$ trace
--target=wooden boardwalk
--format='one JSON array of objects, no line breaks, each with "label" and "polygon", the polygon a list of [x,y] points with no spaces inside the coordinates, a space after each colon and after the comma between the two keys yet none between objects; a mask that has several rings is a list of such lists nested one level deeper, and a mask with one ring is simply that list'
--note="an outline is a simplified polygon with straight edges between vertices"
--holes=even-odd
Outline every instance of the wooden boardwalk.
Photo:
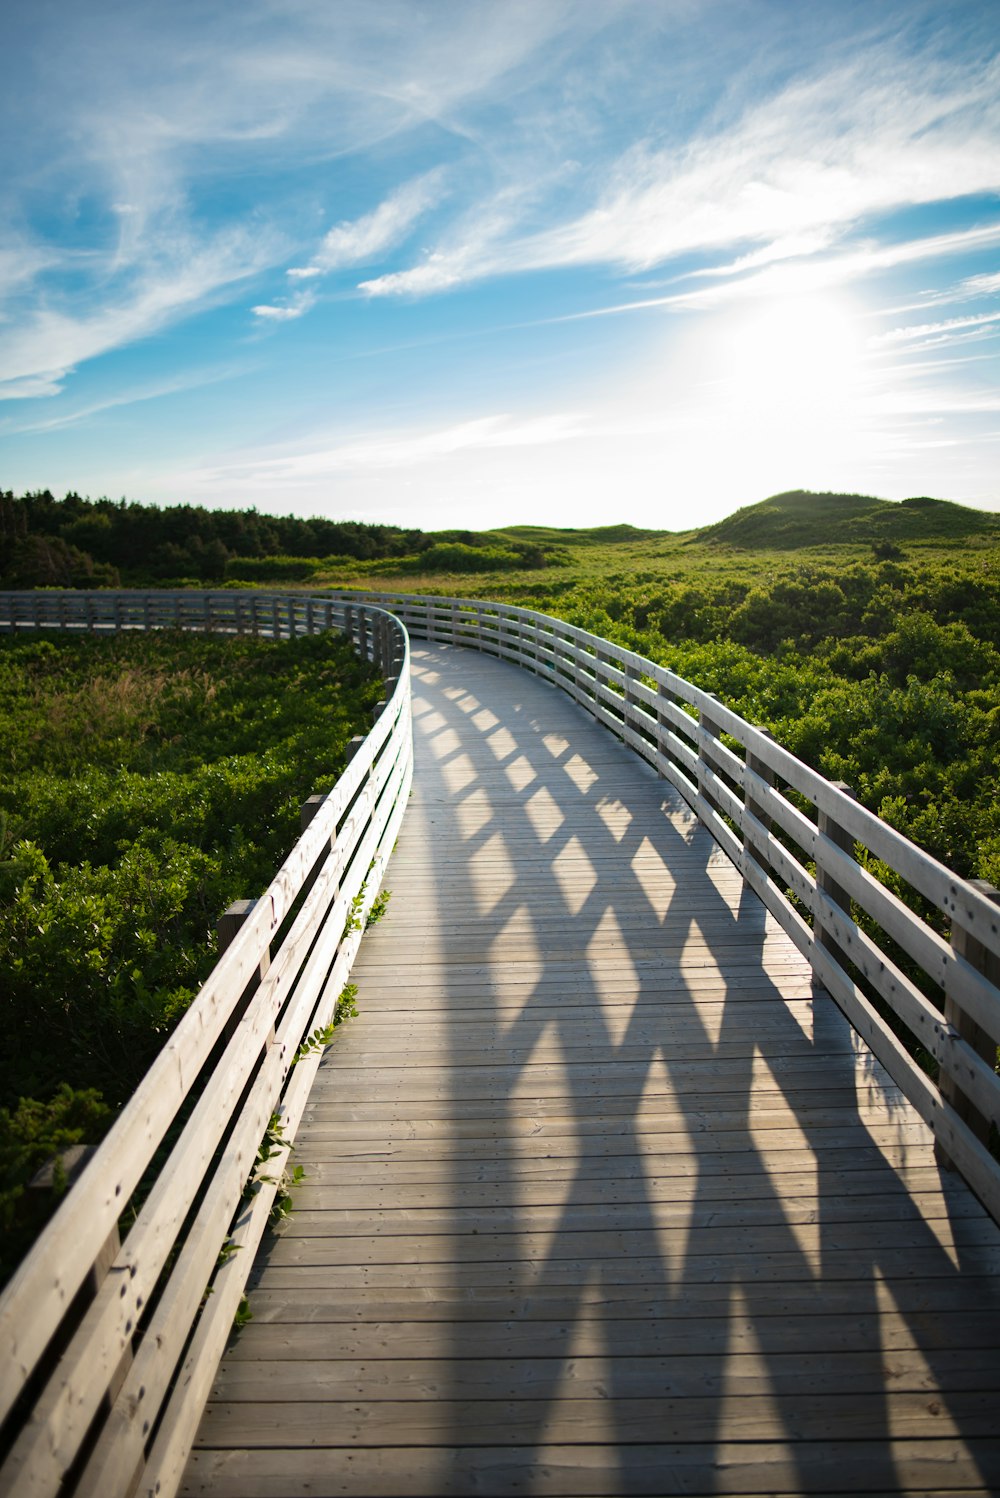
[{"label": "wooden boardwalk", "polygon": [[251,1279],[252,1320],[223,1363],[182,1492],[224,1498],[289,1498],[293,1495],[1000,1493],[1000,1232],[959,1182],[937,1171],[929,1133],[811,979],[807,965],[672,790],[567,699],[523,671],[450,646],[414,649],[415,789],[387,880],[393,892],[387,920],[367,934],[355,971],[362,1015],[342,1030],[321,1068],[296,1149],[307,1176],[292,1219],[269,1244]]}]

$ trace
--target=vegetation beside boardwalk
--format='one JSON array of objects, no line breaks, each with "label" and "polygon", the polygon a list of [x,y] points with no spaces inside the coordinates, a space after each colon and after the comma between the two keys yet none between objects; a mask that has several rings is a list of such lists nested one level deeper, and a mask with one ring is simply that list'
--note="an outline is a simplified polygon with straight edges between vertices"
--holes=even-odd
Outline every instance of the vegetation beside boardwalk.
[{"label": "vegetation beside boardwalk", "polygon": [[51,1203],[27,1201],[24,1188],[36,1169],[61,1147],[102,1137],[216,960],[215,922],[231,901],[265,889],[298,835],[300,803],[311,793],[330,788],[345,765],[347,741],[367,728],[382,686],[341,637],[326,634],[281,643],[172,633],[82,639],[56,634],[0,639],[3,777],[0,781],[0,970],[3,974],[5,1043],[0,1058],[0,1215],[4,1277],[16,1263]]}]

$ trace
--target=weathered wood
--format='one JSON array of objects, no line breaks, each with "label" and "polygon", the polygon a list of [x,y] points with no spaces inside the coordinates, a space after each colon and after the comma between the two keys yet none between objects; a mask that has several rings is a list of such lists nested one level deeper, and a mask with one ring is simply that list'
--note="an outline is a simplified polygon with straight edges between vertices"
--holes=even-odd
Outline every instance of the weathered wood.
[{"label": "weathered wood", "polygon": [[[831,903],[850,914],[851,908],[850,892],[840,883],[826,865],[826,860],[817,854],[816,885]],[[817,829],[820,835],[849,856],[853,853],[854,839],[836,816],[828,811],[820,811]],[[846,970],[850,965],[850,960],[832,934],[830,926],[818,912],[814,924],[816,940]],[[851,787],[839,781],[834,787],[845,797],[854,798],[854,793]]]},{"label": "weathered wood", "polygon": [[[941,1092],[958,1115],[984,1145],[989,1143],[991,1125],[997,1115],[979,1102],[972,1088],[978,1079],[974,1064],[967,1063],[958,1074],[949,1071],[942,1077]],[[1000,1029],[1000,1013],[997,1026],[987,1029],[965,1011],[951,984],[946,990],[944,1018],[953,1035],[959,1038],[984,1062],[992,1078],[997,1066]],[[994,984],[1000,984],[1000,959],[988,949],[975,933],[975,928],[956,915],[952,922],[951,945],[956,954]],[[994,905],[1000,904],[1000,891],[985,881],[976,880],[973,886]],[[953,1168],[954,1162],[939,1142],[938,1159],[948,1168]]]},{"label": "weathered wood", "polygon": [[417,1447],[353,1451],[349,1479],[331,1468],[329,1449],[319,1448],[290,1453],[285,1447],[241,1453],[207,1451],[195,1457],[184,1498],[269,1498],[277,1489],[290,1498],[365,1498],[401,1492],[433,1498],[464,1498],[478,1492],[513,1498],[527,1491],[544,1498],[605,1498],[610,1494],[664,1495],[702,1493],[788,1498],[805,1492],[842,1498],[845,1492],[864,1492],[872,1498],[896,1498],[909,1493],[954,1498],[1000,1484],[1000,1442],[986,1441],[969,1446],[957,1439],[931,1455],[923,1441],[902,1439],[894,1443],[891,1483],[878,1441],[818,1442],[810,1445],[753,1441],[619,1446],[598,1439],[585,1446],[559,1446],[543,1439],[526,1450],[458,1445],[447,1451]]}]

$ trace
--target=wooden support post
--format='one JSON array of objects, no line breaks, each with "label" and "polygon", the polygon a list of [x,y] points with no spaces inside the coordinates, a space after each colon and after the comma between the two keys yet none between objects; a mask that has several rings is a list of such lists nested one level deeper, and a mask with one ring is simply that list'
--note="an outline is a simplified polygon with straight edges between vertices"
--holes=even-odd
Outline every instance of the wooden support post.
[{"label": "wooden support post", "polygon": [[256,898],[251,899],[241,899],[233,902],[219,918],[217,925],[218,951],[220,956],[226,951],[257,903]]},{"label": "wooden support post", "polygon": [[300,830],[304,832],[319,811],[326,799],[326,795],[322,793],[316,793],[307,798],[300,808]]},{"label": "wooden support post", "polygon": [[[959,1002],[946,988],[944,1015],[946,1021],[977,1053],[992,1069],[996,1067],[997,1059],[998,1037],[985,1031],[963,1011]],[[985,946],[957,916],[952,921],[951,944],[954,951],[995,985],[1000,985],[1000,959]],[[990,1121],[970,1101],[954,1078],[942,1068],[939,1084],[942,1096],[981,1141],[988,1146],[990,1135]],[[970,884],[992,902],[1000,906],[1000,891],[986,881],[973,879]],[[954,1163],[938,1142],[935,1147],[936,1159],[944,1168],[953,1169]]]},{"label": "wooden support post", "polygon": [[[848,892],[823,865],[822,851],[818,851],[816,863],[816,880],[818,889],[834,904],[849,914],[851,910],[851,898]],[[820,811],[818,815],[818,832],[842,850],[853,857],[854,837],[842,827],[833,815]],[[821,915],[817,913],[814,918],[814,938],[843,968],[848,968],[850,960],[823,922]],[[843,782],[831,782],[834,788],[853,800],[857,798],[850,786]]]},{"label": "wooden support post", "polygon": [[351,762],[366,741],[364,735],[355,735],[348,743],[346,747],[346,755],[347,763]]},{"label": "wooden support post", "polygon": [[[217,924],[218,949],[220,957],[226,951],[257,904],[256,897],[234,901],[220,917]],[[262,979],[268,971],[271,958],[270,949],[266,948],[262,955],[258,968],[235,1007],[223,1030],[219,1045],[224,1049],[232,1037]],[[273,1026],[266,1042],[271,1043],[276,1036]]]},{"label": "wooden support post", "polygon": [[[52,1371],[82,1320],[87,1309],[100,1292],[105,1279],[121,1248],[119,1229],[116,1222],[112,1227],[93,1265],[78,1291],[71,1311],[62,1319],[57,1336],[37,1367],[46,1376]],[[67,1190],[74,1185],[97,1150],[97,1146],[80,1144],[67,1148],[40,1168],[29,1182],[28,1191],[51,1192],[59,1174]],[[130,1340],[124,1349],[120,1361],[111,1377],[101,1403],[101,1410],[106,1414],[112,1408],[133,1360],[133,1344]]]},{"label": "wooden support post", "polygon": [[[702,730],[709,735],[712,740],[718,741],[722,733],[721,725],[712,717],[710,708],[702,708],[699,715],[699,723]],[[717,766],[712,762],[711,746],[701,742],[699,746],[699,761],[705,768],[717,773]],[[702,786],[702,791],[713,810],[720,813],[719,805],[706,789]],[[715,701],[715,694],[707,694]]]},{"label": "wooden support post", "polygon": [[[657,726],[661,729],[675,732],[672,720],[659,704],[676,702],[676,696],[661,684],[658,688],[658,703],[656,713]],[[658,735],[657,742],[658,751],[666,758],[670,757],[667,749],[662,742],[662,738]],[[667,772],[657,763],[657,772],[662,779]]]},{"label": "wooden support post", "polygon": [[637,678],[634,669],[626,663],[623,667],[625,676],[624,691],[624,718],[626,726],[633,727],[633,712],[639,701],[634,691],[634,684]]},{"label": "wooden support post", "polygon": [[[769,786],[773,787],[775,783],[775,772],[758,756],[754,754],[748,749],[746,757],[746,768],[755,774]],[[763,804],[757,801],[749,787],[745,789],[744,802],[746,811],[757,819],[770,831],[773,826],[773,819],[767,812]],[[766,856],[758,852],[745,831],[743,841],[745,853],[761,866],[770,877],[771,865]],[[763,736],[773,741],[774,735],[769,729],[758,726],[757,731]]]}]

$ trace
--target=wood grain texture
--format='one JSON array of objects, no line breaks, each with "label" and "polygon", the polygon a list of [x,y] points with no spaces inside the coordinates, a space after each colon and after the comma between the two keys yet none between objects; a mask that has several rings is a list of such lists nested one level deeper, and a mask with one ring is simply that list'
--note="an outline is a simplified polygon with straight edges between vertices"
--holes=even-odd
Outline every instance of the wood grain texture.
[{"label": "wood grain texture", "polygon": [[491,657],[434,643],[413,650],[417,769],[411,803],[385,882],[394,891],[386,920],[367,934],[354,970],[361,1015],[341,1030],[318,1072],[296,1148],[306,1174],[295,1215],[261,1252],[250,1284],[254,1317],[226,1354],[182,1489],[189,1497],[280,1498],[342,1494],[968,1494],[1000,1491],[1000,1231],[958,1179],[937,1170],[930,1132],[811,976],[810,967],[675,791],[559,691]]}]

